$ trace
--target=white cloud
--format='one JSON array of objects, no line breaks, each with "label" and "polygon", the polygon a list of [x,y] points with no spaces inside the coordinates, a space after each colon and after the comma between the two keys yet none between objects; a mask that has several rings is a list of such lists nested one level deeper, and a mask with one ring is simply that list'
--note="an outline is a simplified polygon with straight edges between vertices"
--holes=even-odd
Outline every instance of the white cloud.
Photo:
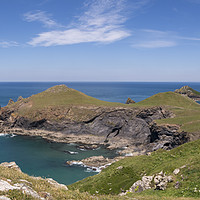
[{"label": "white cloud", "polygon": [[44,46],[65,45],[74,44],[88,42],[93,42],[110,43],[128,36],[130,35],[126,32],[122,30],[113,30],[109,27],[103,27],[105,28],[100,28],[97,30],[92,30],[86,31],[88,30],[71,29],[64,31],[54,31],[41,33],[38,37],[32,39],[32,41],[28,43],[34,46],[41,45],[39,46]]},{"label": "white cloud", "polygon": [[0,47],[4,48],[15,47],[20,45],[16,42],[14,41],[0,41]]},{"label": "white cloud", "polygon": [[[29,43],[30,45],[35,46],[45,46],[66,45],[73,44],[90,42],[105,43],[110,43],[119,40],[123,39],[131,35],[130,31],[124,28],[124,24],[127,20],[125,9],[128,8],[126,4],[127,0],[91,0],[85,2],[84,7],[85,10],[82,15],[77,18],[76,22],[72,24],[70,28],[63,30],[57,30],[40,33],[37,37],[33,38]],[[147,0],[134,0],[134,10],[138,9],[143,6],[149,1]]]},{"label": "white cloud", "polygon": [[173,47],[177,45],[177,37],[175,33],[174,32],[154,30],[149,29],[145,29],[143,30],[139,30],[135,32],[135,40],[132,45],[132,47],[137,48],[160,48],[169,47]]},{"label": "white cloud", "polygon": [[153,41],[148,41],[139,43],[132,45],[133,47],[140,48],[156,48],[171,47],[176,46],[176,42],[170,41],[160,40],[157,40]]},{"label": "white cloud", "polygon": [[46,12],[38,10],[36,11],[32,11],[24,14],[24,19],[29,22],[37,21],[41,22],[44,26],[51,28],[54,27],[58,27],[62,26],[55,22],[54,20],[50,18],[50,14],[49,16]]}]

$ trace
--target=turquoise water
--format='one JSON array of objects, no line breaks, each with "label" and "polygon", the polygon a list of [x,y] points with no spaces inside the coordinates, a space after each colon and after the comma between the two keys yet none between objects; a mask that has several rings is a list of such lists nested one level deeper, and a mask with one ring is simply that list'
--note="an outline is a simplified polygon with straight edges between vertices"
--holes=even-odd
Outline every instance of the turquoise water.
[{"label": "turquoise water", "polygon": [[[113,157],[116,153],[102,148],[98,150],[81,151],[74,145],[51,143],[38,137],[32,137],[18,136],[14,137],[6,136],[0,136],[0,162],[11,161],[15,161],[26,174],[45,177],[51,177],[61,183],[70,184],[81,179],[96,174],[95,172],[88,172],[86,168],[78,166],[69,166],[64,163],[69,160],[80,160],[84,158],[96,155],[102,155],[106,157]],[[161,92],[172,91],[185,85],[188,85],[194,89],[200,91],[200,83],[171,83],[126,82],[95,83],[79,82],[34,82],[22,83],[7,82],[9,83],[0,82],[0,106],[6,106],[10,98],[16,101],[19,96],[23,96],[25,98],[43,91],[50,87],[60,84],[65,84],[69,87],[78,90],[96,98],[107,101],[125,103],[126,99],[129,97],[138,102],[155,94]],[[66,151],[78,152],[78,154],[71,155]]]},{"label": "turquoise water", "polygon": [[[106,157],[111,158],[115,155],[115,151],[110,151],[104,148],[102,148],[95,150],[90,150],[82,151],[75,145],[66,144],[60,143],[49,142],[39,137],[17,136],[13,137],[8,135],[4,136],[0,136],[0,162],[5,162],[14,161],[18,164],[22,171],[30,175],[46,177],[50,177],[56,180],[61,183],[68,184],[75,182],[84,178],[98,173],[94,172],[89,172],[86,168],[79,166],[68,166],[65,161],[74,160],[80,160],[91,156],[98,155],[102,155]],[[73,152],[77,152],[77,154],[72,154],[67,153],[68,151]]]}]

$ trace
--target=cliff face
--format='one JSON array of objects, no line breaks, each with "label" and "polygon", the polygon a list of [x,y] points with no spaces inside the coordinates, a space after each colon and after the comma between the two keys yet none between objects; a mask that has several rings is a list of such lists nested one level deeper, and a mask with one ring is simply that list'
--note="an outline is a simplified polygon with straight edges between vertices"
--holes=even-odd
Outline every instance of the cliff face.
[{"label": "cliff face", "polygon": [[[41,93],[37,94],[25,99],[21,98],[16,102],[13,102],[0,110],[0,132],[9,132],[19,134],[34,135],[38,135],[51,140],[62,142],[77,142],[89,144],[103,144],[108,146],[111,148],[120,148],[125,147],[132,148],[132,152],[139,151],[151,151],[159,148],[170,149],[182,144],[188,141],[187,133],[179,132],[179,126],[173,125],[157,126],[154,120],[174,117],[174,114],[160,106],[147,106],[150,108],[146,108],[143,106],[133,106],[122,104],[101,101],[97,99],[88,96],[78,91],[69,88],[64,85],[60,85],[51,88]],[[174,95],[172,93],[167,102],[173,102]],[[154,102],[160,102],[157,98]]]},{"label": "cliff face", "polygon": [[[79,137],[79,138],[86,135],[92,140],[93,136],[102,138],[104,143],[108,145],[114,145],[111,143],[119,143],[113,146],[116,147],[123,147],[119,145],[123,139],[123,145],[132,146],[142,146],[147,151],[155,150],[159,148],[170,149],[186,142],[188,139],[186,133],[178,133],[179,126],[169,126],[163,127],[157,126],[153,120],[173,117],[172,113],[160,107],[156,107],[144,109],[138,108],[113,108],[97,107],[87,108],[83,106],[79,107],[77,105],[76,109],[79,109],[80,113],[87,109],[92,109],[93,113],[91,118],[86,117],[85,120],[62,120],[64,121],[49,120],[44,118],[36,121],[15,114],[16,111],[5,108],[1,109],[0,116],[2,123],[1,127],[2,131],[6,131],[6,129],[13,129],[20,128],[28,130],[43,130],[52,132],[51,137],[52,137],[53,132],[61,132],[63,137],[67,138],[70,134]],[[93,111],[96,110],[96,113]]]}]

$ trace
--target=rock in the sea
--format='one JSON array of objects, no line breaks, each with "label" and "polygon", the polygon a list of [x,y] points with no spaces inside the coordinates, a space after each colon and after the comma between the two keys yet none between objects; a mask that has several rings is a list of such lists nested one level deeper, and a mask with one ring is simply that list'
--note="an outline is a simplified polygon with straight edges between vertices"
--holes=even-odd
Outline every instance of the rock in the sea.
[{"label": "rock in the sea", "polygon": [[200,92],[197,91],[188,86],[183,86],[182,88],[178,89],[175,90],[175,93],[178,93],[189,97],[190,98],[194,99],[195,100],[199,100],[200,98]]},{"label": "rock in the sea", "polygon": [[14,162],[3,162],[5,163],[1,163],[0,166],[1,166],[13,169],[17,170],[21,172],[21,170],[18,165]]},{"label": "rock in the sea", "polygon": [[104,158],[103,156],[94,156],[78,161],[73,160],[71,161],[67,161],[67,164],[70,165],[76,164],[80,165],[79,164],[92,168],[95,168],[93,169],[100,167],[105,166],[114,162],[115,162],[115,159]]},{"label": "rock in the sea", "polygon": [[126,104],[132,104],[137,103],[135,101],[130,98],[128,98],[126,102]]}]

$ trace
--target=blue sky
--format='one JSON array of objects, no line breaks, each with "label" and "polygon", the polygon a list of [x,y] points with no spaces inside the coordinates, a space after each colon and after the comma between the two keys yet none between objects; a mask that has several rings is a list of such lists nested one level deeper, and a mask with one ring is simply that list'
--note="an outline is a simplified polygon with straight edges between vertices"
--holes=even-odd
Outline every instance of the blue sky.
[{"label": "blue sky", "polygon": [[1,77],[0,81],[179,81],[183,81],[200,82],[200,28],[199,24],[200,18],[200,0],[15,0],[0,0],[0,71]]}]

